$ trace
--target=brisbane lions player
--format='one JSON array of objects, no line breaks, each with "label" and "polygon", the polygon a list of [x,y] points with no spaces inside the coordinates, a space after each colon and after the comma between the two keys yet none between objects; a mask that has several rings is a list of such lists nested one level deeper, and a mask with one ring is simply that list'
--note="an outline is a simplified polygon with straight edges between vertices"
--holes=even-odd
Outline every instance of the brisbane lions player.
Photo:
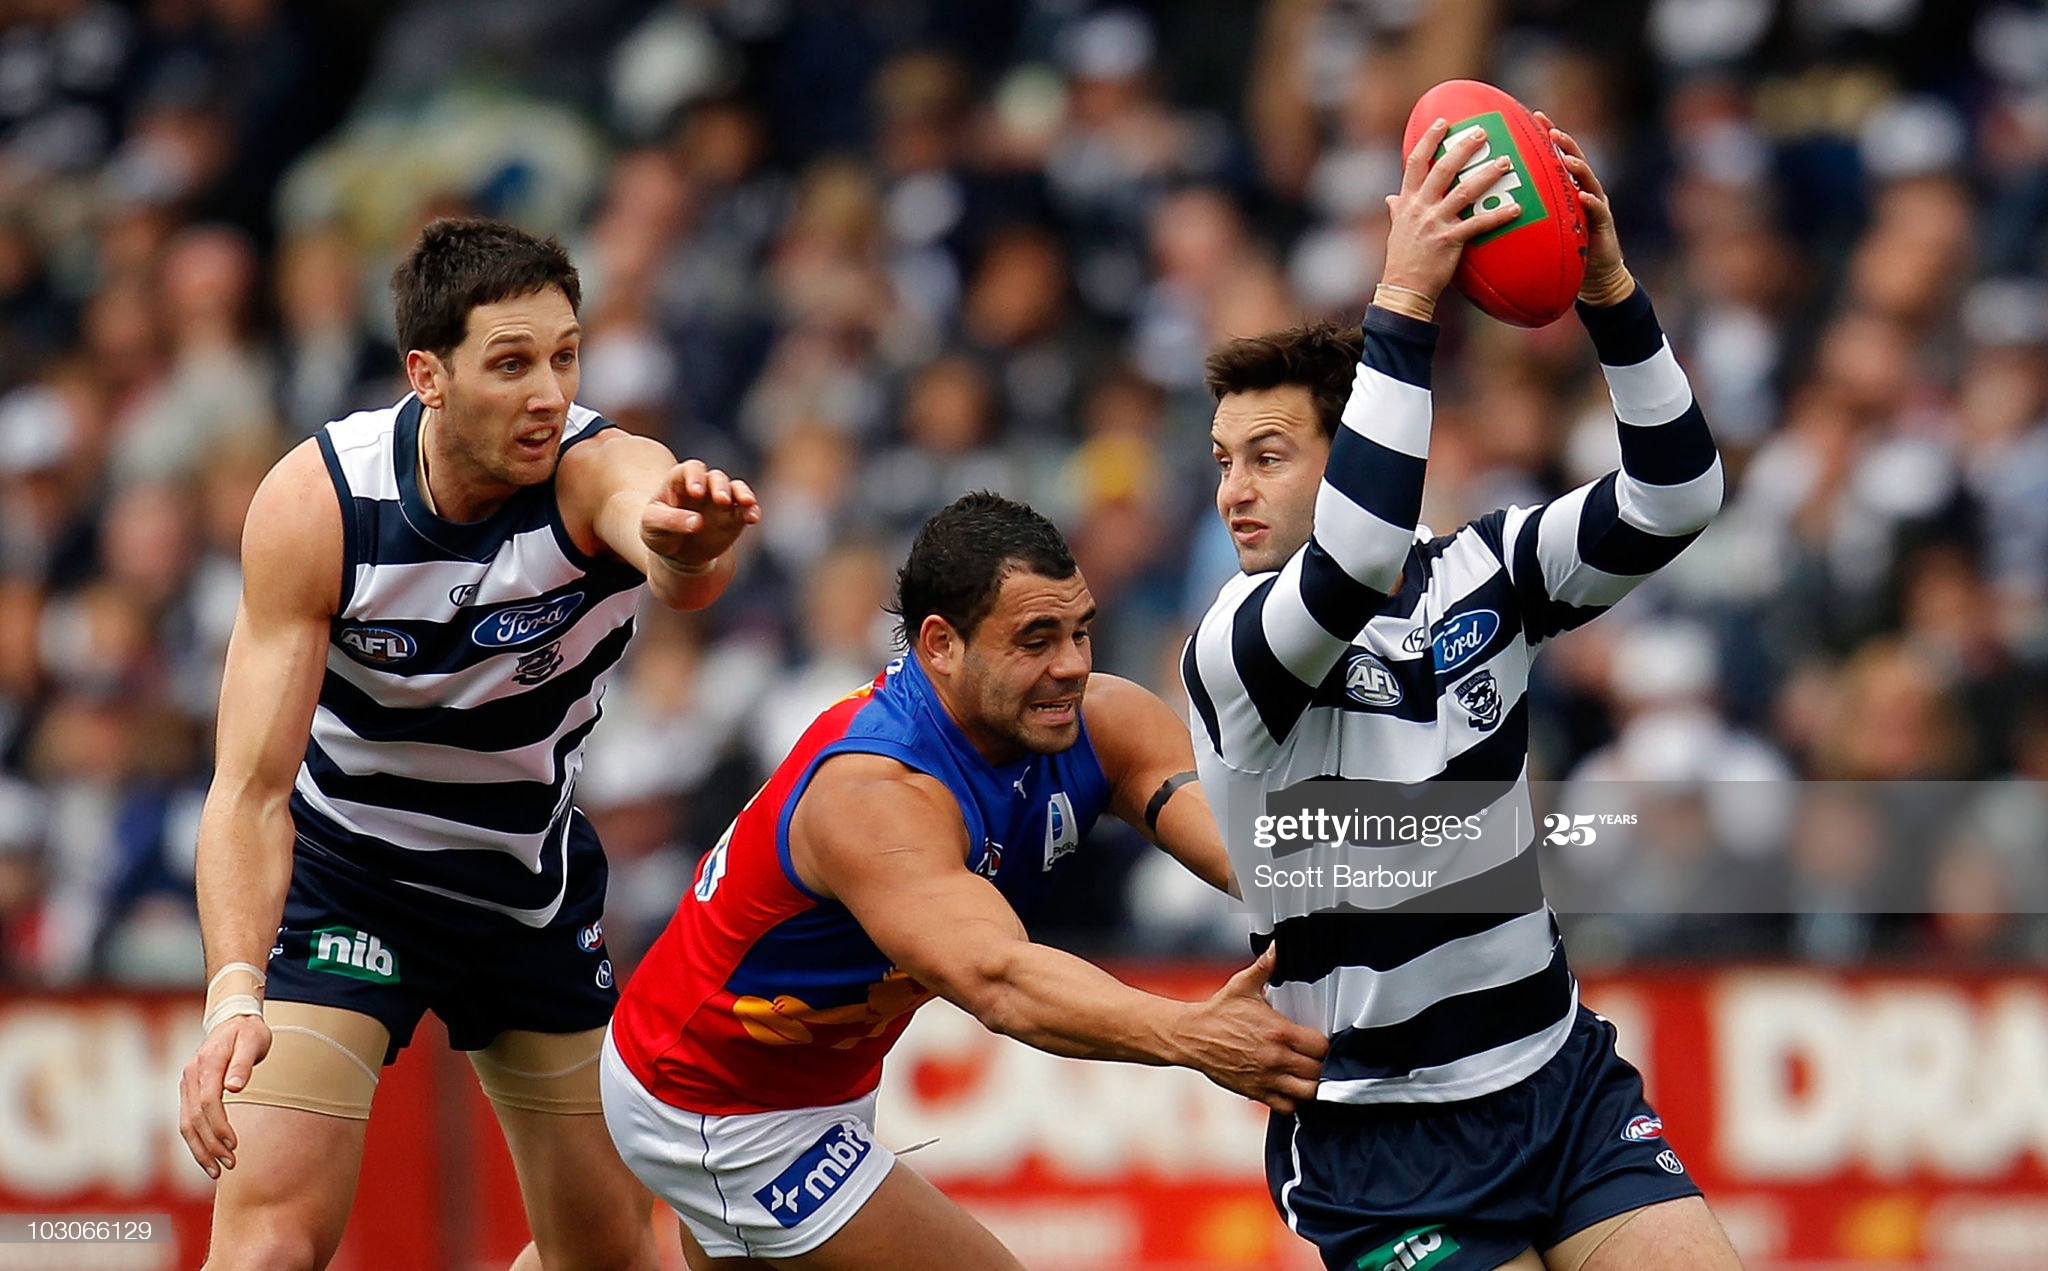
[{"label": "brisbane lions player", "polygon": [[923,525],[898,582],[906,651],[870,684],[823,712],[701,865],[693,888],[623,994],[601,1059],[606,1121],[627,1165],[684,1219],[686,1255],[695,1271],[776,1265],[833,1271],[1022,1271],[992,1235],[874,1140],[872,1124],[882,1060],[920,1004],[942,995],[994,1030],[1060,1055],[1186,1066],[1282,1112],[1313,1096],[1325,1038],[1278,1015],[1260,999],[1271,957],[1249,966],[1206,1003],[1172,1001],[1135,990],[1081,959],[1029,940],[1024,921],[1059,889],[1066,858],[1104,810],[1146,830],[1157,844],[1218,889],[1230,885],[1226,851],[1194,776],[1189,732],[1168,706],[1134,683],[1091,673],[1092,596],[1056,528],[1029,508],[990,494],[968,494]]}]

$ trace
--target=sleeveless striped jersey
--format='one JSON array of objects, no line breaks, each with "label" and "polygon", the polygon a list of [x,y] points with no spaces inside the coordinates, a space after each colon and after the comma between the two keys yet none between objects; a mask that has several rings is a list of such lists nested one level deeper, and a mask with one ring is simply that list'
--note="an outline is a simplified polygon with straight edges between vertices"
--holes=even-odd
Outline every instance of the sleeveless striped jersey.
[{"label": "sleeveless striped jersey", "polygon": [[1559,1051],[1574,1020],[1578,992],[1537,874],[1527,772],[1529,668],[1534,651],[1547,639],[1592,620],[1689,546],[1721,505],[1722,463],[1688,383],[1642,291],[1606,310],[1578,306],[1609,384],[1619,429],[1621,468],[1541,506],[1496,510],[1443,537],[1417,526],[1431,425],[1430,366],[1437,328],[1374,307],[1364,320],[1364,351],[1319,490],[1310,542],[1277,572],[1237,577],[1224,587],[1183,654],[1183,676],[1194,710],[1194,743],[1204,788],[1244,880],[1256,855],[1236,826],[1263,811],[1266,796],[1313,779],[1469,783],[1526,829],[1507,860],[1450,841],[1423,863],[1440,867],[1433,892],[1340,911],[1301,912],[1277,894],[1261,925],[1279,948],[1269,1002],[1284,1015],[1332,1035],[1316,1098],[1341,1103],[1418,1103],[1473,1099],[1525,1079]]},{"label": "sleeveless striped jersey", "polygon": [[[522,489],[482,522],[453,523],[430,511],[417,482],[421,402],[410,396],[395,407],[352,415],[326,425],[317,440],[344,513],[343,583],[315,717],[292,800],[300,848],[374,881],[401,883],[539,927],[551,920],[564,894],[569,812],[584,741],[598,719],[604,684],[631,637],[641,573],[623,562],[589,557],[577,548],[562,521],[553,480]],[[561,451],[612,425],[586,407],[570,406]]]}]

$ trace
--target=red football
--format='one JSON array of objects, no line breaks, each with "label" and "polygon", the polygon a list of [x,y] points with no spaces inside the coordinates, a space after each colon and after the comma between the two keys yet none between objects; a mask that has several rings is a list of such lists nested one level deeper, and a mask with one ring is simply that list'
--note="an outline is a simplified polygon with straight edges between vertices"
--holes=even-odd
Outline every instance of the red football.
[{"label": "red football", "polygon": [[1429,124],[1440,117],[1450,122],[1447,140],[1476,125],[1486,130],[1489,143],[1470,160],[1473,166],[1506,153],[1516,165],[1474,204],[1475,210],[1497,206],[1510,197],[1523,209],[1517,220],[1467,243],[1453,283],[1477,308],[1500,321],[1523,327],[1544,327],[1570,310],[1583,278],[1589,231],[1575,184],[1547,133],[1523,104],[1493,85],[1471,80],[1450,80],[1431,88],[1417,101],[1405,128],[1403,153],[1412,149]]}]

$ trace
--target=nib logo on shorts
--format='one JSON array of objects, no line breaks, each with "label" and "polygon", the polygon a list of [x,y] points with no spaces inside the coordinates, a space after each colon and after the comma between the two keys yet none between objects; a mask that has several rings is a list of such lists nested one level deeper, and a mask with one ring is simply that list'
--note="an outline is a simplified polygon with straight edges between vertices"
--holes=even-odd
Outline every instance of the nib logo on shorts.
[{"label": "nib logo on shorts", "polygon": [[312,952],[307,964],[309,970],[319,970],[380,984],[397,984],[400,979],[394,953],[376,937],[351,927],[329,927],[312,932]]},{"label": "nib logo on shorts", "polygon": [[769,1184],[753,1192],[754,1197],[785,1229],[797,1226],[818,1210],[866,1157],[872,1146],[862,1126],[850,1121],[833,1126]]},{"label": "nib logo on shorts", "polygon": [[1405,1233],[1394,1241],[1362,1256],[1356,1264],[1357,1271],[1423,1271],[1438,1266],[1461,1247],[1437,1225],[1420,1228]]}]

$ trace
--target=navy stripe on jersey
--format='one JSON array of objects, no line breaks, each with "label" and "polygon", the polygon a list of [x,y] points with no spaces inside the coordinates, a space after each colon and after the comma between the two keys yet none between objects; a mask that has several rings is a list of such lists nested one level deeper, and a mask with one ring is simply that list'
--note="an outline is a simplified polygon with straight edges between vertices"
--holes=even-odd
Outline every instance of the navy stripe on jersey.
[{"label": "navy stripe on jersey", "polygon": [[528,692],[497,698],[465,709],[440,706],[409,708],[387,706],[330,670],[324,678],[319,701],[355,735],[368,741],[401,741],[432,744],[484,752],[512,750],[534,745],[554,735],[576,704],[588,697],[596,683],[621,659],[633,633],[631,621],[607,634],[583,661]]},{"label": "navy stripe on jersey", "polygon": [[347,497],[348,483],[331,436],[325,429],[315,435],[330,479],[339,495],[343,526],[343,551],[341,585],[336,612],[346,611],[352,596],[358,564],[361,560],[359,545],[365,535],[365,521],[358,501]]},{"label": "navy stripe on jersey", "polygon": [[1512,1044],[1550,1028],[1574,1008],[1574,984],[1560,943],[1547,966],[1533,974],[1506,984],[1443,998],[1408,1019],[1387,1025],[1346,1029],[1333,1039],[1322,1065],[1322,1081],[1329,1082],[1403,1078],[1418,1070],[1440,1066]]},{"label": "navy stripe on jersey", "polygon": [[[407,677],[454,674],[510,652],[522,652],[562,639],[602,603],[640,581],[636,572],[633,584],[587,576],[529,597],[495,605],[462,607],[447,621],[387,618],[335,622],[335,643],[356,662],[381,672]],[[345,632],[359,628],[396,632],[408,640],[413,651],[401,660],[383,660],[359,652],[344,641]]]},{"label": "navy stripe on jersey", "polygon": [[1341,967],[1356,966],[1385,972],[1401,966],[1447,942],[1489,931],[1507,918],[1540,911],[1545,903],[1535,857],[1526,851],[1493,868],[1385,910],[1371,911],[1342,910],[1320,912],[1282,920],[1270,935],[1254,938],[1255,951],[1262,953],[1267,942],[1279,945],[1270,983],[1314,982],[1325,978]]},{"label": "navy stripe on jersey", "polygon": [[334,763],[315,740],[309,742],[304,764],[322,795],[334,803],[367,804],[394,811],[453,821],[503,835],[540,835],[549,832],[559,808],[565,758],[579,747],[597,721],[595,716],[559,737],[552,752],[556,776],[552,782],[528,781],[482,782],[449,782],[381,772],[350,774]]},{"label": "navy stripe on jersey", "polygon": [[[1585,315],[1614,401],[1622,468],[1536,508],[1503,508],[1442,537],[1414,527],[1397,546],[1384,537],[1395,498],[1419,471],[1428,436],[1427,346],[1368,320],[1367,350],[1316,505],[1312,543],[1272,577],[1232,579],[1198,628],[1183,657],[1183,675],[1201,727],[1195,743],[1206,795],[1227,830],[1264,811],[1267,795],[1322,776],[1376,781],[1496,783],[1527,804],[1528,664],[1540,642],[1597,616],[1678,555],[1710,521],[1722,498],[1721,463],[1689,385],[1641,292],[1621,306]],[[1318,1097],[1346,1102],[1433,1101],[1481,1096],[1528,1076],[1562,1044],[1577,991],[1556,942],[1529,842],[1514,859],[1390,910],[1322,913],[1277,908],[1298,901],[1272,892],[1266,922],[1280,952],[1273,1003],[1334,1038]],[[1309,594],[1332,577],[1315,557],[1324,554],[1353,585],[1399,586],[1363,613],[1355,595],[1333,604]],[[1231,842],[1242,875],[1254,863],[1249,844]],[[1402,457],[1366,463],[1376,444]],[[1337,463],[1336,446],[1360,443]]]},{"label": "navy stripe on jersey", "polygon": [[1220,727],[1214,703],[1196,670],[1194,641],[1192,637],[1184,647],[1182,659],[1182,677],[1189,693],[1192,705],[1212,745],[1220,750],[1221,744]]},{"label": "navy stripe on jersey", "polygon": [[333,823],[295,790],[290,805],[298,827],[297,850],[317,855],[324,863],[354,879],[369,879],[432,890],[455,899],[481,895],[491,897],[494,907],[545,913],[564,889],[564,842],[570,818],[564,817],[538,855],[538,867],[532,870],[511,855],[488,848],[429,852],[401,847],[373,836],[354,833]]}]

